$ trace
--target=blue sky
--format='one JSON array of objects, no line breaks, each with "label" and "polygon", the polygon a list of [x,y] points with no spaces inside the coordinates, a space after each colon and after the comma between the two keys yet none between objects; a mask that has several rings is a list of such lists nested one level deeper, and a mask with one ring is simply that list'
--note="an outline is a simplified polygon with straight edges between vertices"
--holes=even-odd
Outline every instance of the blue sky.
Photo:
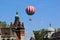
[{"label": "blue sky", "polygon": [[[22,22],[24,22],[25,30],[25,40],[30,40],[28,39],[32,36],[33,30],[39,30],[43,28],[47,29],[50,23],[51,23],[54,28],[60,28],[60,17],[59,19],[60,15],[60,0],[0,0],[0,21],[6,21],[8,25],[9,24],[11,23],[9,22],[14,22],[14,18],[16,13],[16,9],[18,8],[18,11],[21,23]],[[35,7],[36,9],[36,11],[34,15],[30,16],[27,15],[25,11],[26,7],[28,6],[31,5]],[[33,21],[29,21],[29,18],[33,19],[31,20]]]}]

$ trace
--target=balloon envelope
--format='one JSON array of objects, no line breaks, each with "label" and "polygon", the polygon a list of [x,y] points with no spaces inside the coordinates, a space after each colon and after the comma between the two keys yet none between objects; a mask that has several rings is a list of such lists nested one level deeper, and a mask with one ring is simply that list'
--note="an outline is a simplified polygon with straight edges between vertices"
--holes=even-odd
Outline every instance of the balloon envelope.
[{"label": "balloon envelope", "polygon": [[26,13],[29,15],[33,15],[35,12],[35,8],[32,6],[28,6],[26,9]]}]

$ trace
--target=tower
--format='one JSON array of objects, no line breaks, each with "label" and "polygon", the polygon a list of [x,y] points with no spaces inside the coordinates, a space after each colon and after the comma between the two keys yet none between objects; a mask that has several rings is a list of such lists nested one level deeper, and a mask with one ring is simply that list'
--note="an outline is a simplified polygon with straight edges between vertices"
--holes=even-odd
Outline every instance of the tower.
[{"label": "tower", "polygon": [[24,40],[24,34],[25,32],[24,23],[21,24],[21,22],[19,20],[18,12],[16,12],[15,20],[13,24],[11,23],[10,27],[12,31],[12,35],[13,33],[16,37],[16,40]]},{"label": "tower", "polygon": [[46,31],[44,38],[44,40],[51,39],[52,38],[52,34],[55,33],[55,30],[51,25],[50,23],[49,26],[47,30]]},{"label": "tower", "polygon": [[51,36],[55,31],[55,29],[50,25],[52,24],[49,24],[48,31],[47,30],[48,36],[48,38],[51,38]]}]

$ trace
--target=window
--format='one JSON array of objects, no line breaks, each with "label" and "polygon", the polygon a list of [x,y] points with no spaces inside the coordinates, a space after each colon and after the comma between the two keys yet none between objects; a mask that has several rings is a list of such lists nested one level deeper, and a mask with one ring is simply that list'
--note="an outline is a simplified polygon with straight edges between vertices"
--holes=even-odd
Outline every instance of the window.
[{"label": "window", "polygon": [[15,40],[17,39],[13,39],[11,40]]},{"label": "window", "polygon": [[12,40],[13,40],[13,39],[12,38]]},{"label": "window", "polygon": [[11,39],[6,39],[9,40]]},{"label": "window", "polygon": [[1,39],[4,40],[6,39]]}]

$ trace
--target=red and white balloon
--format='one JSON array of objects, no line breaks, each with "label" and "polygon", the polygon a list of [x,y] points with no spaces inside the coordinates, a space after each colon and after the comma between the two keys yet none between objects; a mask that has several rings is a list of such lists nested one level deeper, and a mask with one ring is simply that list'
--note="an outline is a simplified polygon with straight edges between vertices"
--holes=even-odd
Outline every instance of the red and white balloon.
[{"label": "red and white balloon", "polygon": [[35,12],[35,8],[32,6],[28,6],[26,9],[26,13],[29,15],[33,15]]}]

